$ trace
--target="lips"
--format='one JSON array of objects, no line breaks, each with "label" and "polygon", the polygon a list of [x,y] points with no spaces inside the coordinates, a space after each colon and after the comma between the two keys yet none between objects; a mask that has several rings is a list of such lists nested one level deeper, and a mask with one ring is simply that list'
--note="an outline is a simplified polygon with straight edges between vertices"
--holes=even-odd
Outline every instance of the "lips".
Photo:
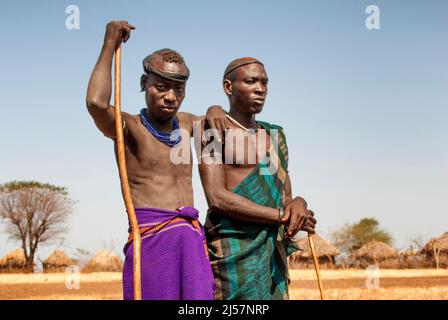
[{"label": "lips", "polygon": [[175,110],[175,108],[169,107],[161,107],[160,109],[165,112],[170,113],[174,112]]},{"label": "lips", "polygon": [[266,99],[260,98],[257,98],[253,99],[254,102],[258,104],[264,104],[265,100]]}]

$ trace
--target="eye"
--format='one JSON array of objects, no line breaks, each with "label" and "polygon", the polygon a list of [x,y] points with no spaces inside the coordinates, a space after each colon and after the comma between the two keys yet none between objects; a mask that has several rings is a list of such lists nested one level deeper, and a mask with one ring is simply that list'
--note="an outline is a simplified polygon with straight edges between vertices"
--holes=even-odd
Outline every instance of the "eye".
[{"label": "eye", "polygon": [[155,87],[157,90],[162,92],[167,90],[167,87],[165,85],[161,84],[156,84]]},{"label": "eye", "polygon": [[183,93],[184,92],[184,88],[182,87],[177,87],[176,89],[179,93]]},{"label": "eye", "polygon": [[256,82],[252,79],[248,79],[244,81],[246,82],[244,83],[249,84],[253,84]]}]

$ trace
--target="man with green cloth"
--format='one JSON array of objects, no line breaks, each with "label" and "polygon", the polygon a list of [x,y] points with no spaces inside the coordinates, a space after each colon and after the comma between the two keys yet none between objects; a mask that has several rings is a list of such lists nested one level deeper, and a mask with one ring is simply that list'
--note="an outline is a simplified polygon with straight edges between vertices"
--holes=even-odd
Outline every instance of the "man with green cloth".
[{"label": "man with green cloth", "polygon": [[217,147],[209,148],[210,144],[204,146],[200,167],[200,174],[209,207],[205,228],[211,263],[217,287],[215,299],[242,300],[252,300],[289,299],[288,286],[289,280],[287,256],[298,249],[292,239],[300,229],[313,235],[316,222],[313,211],[307,209],[307,202],[301,197],[292,198],[290,179],[288,173],[288,151],[282,127],[264,122],[255,120],[255,115],[262,111],[267,93],[268,78],[262,63],[256,59],[248,57],[232,61],[225,70],[223,80],[223,88],[229,100],[230,110],[227,116],[232,125],[223,139],[223,153]]}]

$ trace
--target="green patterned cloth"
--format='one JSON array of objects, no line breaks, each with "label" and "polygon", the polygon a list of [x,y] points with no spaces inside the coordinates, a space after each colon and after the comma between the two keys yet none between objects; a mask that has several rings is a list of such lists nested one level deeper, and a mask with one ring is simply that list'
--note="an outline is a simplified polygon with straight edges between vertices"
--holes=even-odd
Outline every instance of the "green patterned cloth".
[{"label": "green patterned cloth", "polygon": [[[210,258],[217,286],[215,298],[221,300],[277,300],[288,299],[288,288],[289,278],[287,262],[287,256],[297,249],[295,243],[285,238],[285,227],[278,224],[272,225],[250,224],[230,219],[209,210],[205,224],[205,228]],[[248,199],[257,204],[273,208],[283,207],[285,195],[285,186],[287,174],[288,154],[285,137],[281,127],[264,122],[257,122],[271,136],[270,161],[263,159],[254,169],[232,192]],[[260,174],[260,170],[269,170],[274,173],[269,175]],[[274,149],[278,140],[278,149]]]}]

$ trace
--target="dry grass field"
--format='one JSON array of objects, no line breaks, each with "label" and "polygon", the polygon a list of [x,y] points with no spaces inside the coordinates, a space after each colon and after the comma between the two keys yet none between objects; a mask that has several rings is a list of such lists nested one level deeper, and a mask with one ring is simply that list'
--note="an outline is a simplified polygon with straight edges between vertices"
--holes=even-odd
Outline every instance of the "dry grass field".
[{"label": "dry grass field", "polygon": [[[410,269],[390,270],[380,270],[379,289],[369,289],[366,284],[369,273],[365,270],[321,270],[321,275],[324,289],[325,299],[344,300],[403,300],[416,299],[420,300],[437,299],[448,300],[448,269],[434,270],[436,269]],[[303,270],[291,269],[290,273],[292,281],[290,288],[290,298],[295,300],[320,299],[316,277],[314,270]]]},{"label": "dry grass field", "polygon": [[[380,276],[379,289],[366,289],[366,280],[368,273],[364,270],[321,270],[326,299],[435,299],[441,299],[448,300],[448,269],[437,270],[431,269],[414,269],[410,270],[380,270]],[[47,300],[58,299],[115,299],[119,300],[122,298],[121,273],[92,273],[80,275],[80,289],[67,289],[65,273],[57,274],[0,274],[0,299],[43,299]],[[308,299],[319,299],[319,293],[315,276],[314,270],[305,270],[291,269],[290,273],[292,281],[290,287],[290,298],[299,300]]]}]

